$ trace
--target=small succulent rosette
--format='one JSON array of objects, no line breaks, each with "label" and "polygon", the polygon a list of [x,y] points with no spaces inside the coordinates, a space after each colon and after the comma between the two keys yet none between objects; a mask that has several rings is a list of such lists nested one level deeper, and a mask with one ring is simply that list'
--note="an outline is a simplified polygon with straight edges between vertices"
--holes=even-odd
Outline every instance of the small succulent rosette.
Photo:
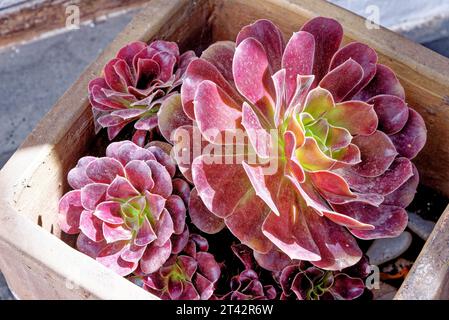
[{"label": "small succulent rosette", "polygon": [[370,273],[370,269],[367,258],[363,257],[357,264],[347,269],[340,271],[327,271],[318,268],[305,262],[300,262],[289,265],[283,269],[278,277],[280,285],[282,289],[281,300],[351,300],[356,299],[362,296],[366,290],[364,280]]},{"label": "small succulent rosette", "polygon": [[208,300],[214,294],[216,283],[220,277],[221,271],[220,264],[217,263],[213,255],[208,252],[208,241],[203,237],[196,234],[191,234],[183,250],[178,254],[173,254],[158,271],[142,277],[143,288],[154,294],[164,300]]},{"label": "small succulent rosette", "polygon": [[133,42],[120,49],[115,58],[109,61],[104,68],[102,76],[91,81],[88,86],[89,98],[93,110],[97,131],[101,128],[107,128],[109,139],[114,139],[127,124],[134,123],[135,132],[132,141],[141,146],[145,144],[147,133],[158,126],[158,112],[165,108],[170,109],[173,105],[180,104],[179,95],[176,90],[182,82],[183,75],[188,65],[195,57],[194,51],[188,51],[180,55],[179,49],[176,43],[159,40],[155,40],[148,45],[143,42]]},{"label": "small succulent rosette", "polygon": [[[376,52],[365,44],[354,42],[340,48],[343,32],[341,25],[333,19],[319,17],[309,21],[285,43],[280,29],[268,20],[259,20],[241,29],[235,43],[227,41],[213,44],[188,66],[181,90],[183,110],[194,123],[177,128],[174,135],[174,155],[181,171],[195,186],[194,194],[201,198],[206,210],[195,205],[189,209],[194,224],[204,232],[216,232],[225,225],[240,241],[253,249],[259,261],[274,254],[284,254],[291,260],[309,261],[317,267],[328,270],[341,270],[358,262],[363,256],[355,237],[365,240],[398,236],[407,226],[407,207],[413,199],[419,179],[417,171],[411,161],[426,143],[426,129],[422,117],[406,104],[404,90],[393,71],[385,65],[379,64]],[[200,138],[202,153],[193,152],[185,158],[185,150]],[[238,139],[243,131],[245,139]]]},{"label": "small succulent rosette", "polygon": [[186,197],[186,182],[179,179],[172,180],[176,167],[169,156],[160,148],[156,146],[142,148],[129,141],[111,143],[107,148],[106,156],[100,158],[88,156],[81,158],[76,166],[68,173],[68,183],[74,189],[63,196],[59,203],[59,224],[62,230],[69,234],[79,234],[76,243],[78,250],[88,255],[123,276],[130,275],[138,266],[144,273],[152,273],[159,269],[171,255],[172,249],[171,238],[182,234],[185,230],[186,205],[181,197]]},{"label": "small succulent rosette", "polygon": [[238,244],[231,247],[233,252],[240,260],[244,264],[245,269],[237,275],[233,276],[230,281],[230,291],[222,296],[217,298],[221,300],[272,300],[276,299],[277,295],[276,289],[273,285],[269,284],[264,285],[260,279],[259,274],[256,270],[257,266],[252,256],[252,250],[248,247],[242,244]]}]

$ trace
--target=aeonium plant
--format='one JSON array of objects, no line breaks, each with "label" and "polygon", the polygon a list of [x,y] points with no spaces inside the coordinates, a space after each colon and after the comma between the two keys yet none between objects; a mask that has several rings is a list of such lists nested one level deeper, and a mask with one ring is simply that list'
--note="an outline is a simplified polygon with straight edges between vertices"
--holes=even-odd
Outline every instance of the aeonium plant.
[{"label": "aeonium plant", "polygon": [[69,234],[78,234],[76,245],[79,250],[123,276],[130,275],[138,266],[144,273],[152,273],[159,269],[182,242],[182,236],[185,232],[186,205],[183,199],[189,188],[186,182],[178,178],[173,179],[176,168],[168,154],[157,146],[142,148],[129,141],[113,142],[107,147],[105,156],[100,158],[88,156],[81,158],[76,166],[68,173],[68,183],[74,189],[64,195],[59,202],[59,224],[62,230]]},{"label": "aeonium plant", "polygon": [[[95,123],[98,131],[101,127],[107,128],[109,140],[114,139],[127,124],[134,123],[135,131],[132,140],[141,147],[145,144],[148,133],[159,125],[158,113],[166,112],[170,113],[172,108],[181,103],[178,91],[183,75],[189,63],[196,57],[193,51],[188,51],[180,55],[177,43],[160,40],[156,40],[148,44],[141,42],[133,42],[120,49],[116,56],[105,65],[102,76],[91,81],[88,86],[89,98],[93,110]],[[166,130],[162,129],[162,135],[169,135]]]},{"label": "aeonium plant", "polygon": [[365,280],[371,271],[367,257],[362,257],[356,265],[339,271],[327,271],[316,267],[306,262],[295,262],[283,268],[276,276],[277,279],[282,289],[281,300],[353,300],[361,297],[365,291]]},{"label": "aeonium plant", "polygon": [[[412,201],[419,180],[417,171],[411,161],[424,146],[426,139],[426,129],[422,117],[406,104],[404,90],[391,68],[378,63],[376,51],[361,43],[354,42],[340,48],[344,30],[336,20],[320,17],[309,21],[285,43],[281,31],[269,20],[260,20],[241,29],[235,42],[219,42],[214,44],[188,66],[181,90],[183,109],[194,125],[180,126],[173,135],[175,157],[182,172],[196,187],[193,191],[202,201],[208,210],[191,207],[190,212],[197,227],[206,232],[217,232],[224,224],[242,242],[254,250],[257,261],[269,269],[276,269],[274,256],[310,262],[315,266],[327,270],[341,270],[357,263],[363,256],[355,238],[372,239],[398,236],[407,225],[407,214],[404,208]],[[202,152],[188,150],[199,146]]]}]

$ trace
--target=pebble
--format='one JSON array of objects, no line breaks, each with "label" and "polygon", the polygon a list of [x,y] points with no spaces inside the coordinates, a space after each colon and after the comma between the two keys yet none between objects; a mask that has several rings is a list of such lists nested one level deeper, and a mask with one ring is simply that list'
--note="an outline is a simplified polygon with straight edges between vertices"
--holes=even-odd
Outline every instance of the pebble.
[{"label": "pebble", "polygon": [[379,265],[394,259],[398,257],[403,253],[409,248],[412,241],[412,236],[409,232],[405,231],[399,236],[395,238],[391,238],[379,239],[375,240],[369,248],[366,254],[368,255],[371,264]]},{"label": "pebble", "polygon": [[379,289],[372,289],[373,296],[373,300],[392,300],[394,297],[398,290],[394,287],[386,283],[380,281],[379,285]]},{"label": "pebble", "polygon": [[430,235],[435,225],[435,223],[431,221],[426,220],[422,218],[417,214],[409,211],[408,215],[409,217],[408,228],[421,238],[426,241]]}]

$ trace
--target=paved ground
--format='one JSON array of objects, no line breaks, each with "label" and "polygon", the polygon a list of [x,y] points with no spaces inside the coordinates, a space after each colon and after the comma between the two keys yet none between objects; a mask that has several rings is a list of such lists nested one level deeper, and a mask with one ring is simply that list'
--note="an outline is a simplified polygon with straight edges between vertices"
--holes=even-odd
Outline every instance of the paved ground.
[{"label": "paved ground", "polygon": [[[111,18],[105,22],[90,26],[84,26],[81,30],[69,32],[0,52],[0,137],[4,138],[0,146],[0,169],[36,124],[84,69],[131,19],[132,14],[126,14],[119,17]],[[449,37],[426,44],[428,47],[449,57]],[[13,299],[0,272],[0,299]]]}]

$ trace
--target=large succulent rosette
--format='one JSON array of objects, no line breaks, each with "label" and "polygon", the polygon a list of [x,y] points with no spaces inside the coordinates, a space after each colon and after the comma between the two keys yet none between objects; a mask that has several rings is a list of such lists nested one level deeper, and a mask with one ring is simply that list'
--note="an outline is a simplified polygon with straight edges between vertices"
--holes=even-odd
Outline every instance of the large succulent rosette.
[{"label": "large succulent rosette", "polygon": [[[319,17],[309,21],[285,43],[279,29],[270,21],[260,20],[242,29],[235,42],[217,42],[207,49],[200,58],[192,61],[187,69],[181,91],[183,110],[194,122],[193,126],[180,126],[175,133],[175,156],[181,170],[195,185],[196,192],[212,215],[190,209],[198,222],[197,227],[219,226],[222,220],[236,237],[254,250],[258,261],[284,253],[291,259],[310,261],[321,269],[340,270],[356,263],[363,256],[355,238],[370,239],[398,236],[407,225],[407,214],[404,208],[412,201],[419,180],[417,171],[410,161],[425,146],[426,130],[422,117],[405,103],[404,89],[391,69],[378,63],[376,51],[361,43],[351,43],[340,48],[343,32],[341,25],[333,19]],[[200,136],[202,153],[191,152],[188,164],[183,153]],[[240,131],[245,133],[245,139],[238,140]],[[187,131],[190,139],[183,139]]]},{"label": "large succulent rosette", "polygon": [[191,234],[183,250],[178,254],[173,254],[158,271],[142,277],[143,288],[165,300],[208,300],[214,293],[216,283],[220,277],[221,271],[220,266],[216,261],[213,255],[208,252],[208,241],[203,237],[196,234]]},{"label": "large succulent rosette", "polygon": [[355,265],[341,271],[327,271],[320,269],[305,262],[294,263],[287,266],[277,276],[280,285],[282,289],[281,300],[351,300],[359,298],[364,294],[365,288],[364,280],[371,272],[367,259],[364,257]]},{"label": "large succulent rosette", "polygon": [[95,121],[98,131],[101,127],[107,128],[109,139],[114,139],[127,124],[134,122],[135,133],[132,141],[141,146],[145,143],[147,133],[158,126],[158,112],[165,108],[170,109],[172,104],[180,104],[179,96],[176,91],[182,82],[183,75],[190,61],[196,58],[193,51],[188,51],[180,55],[179,49],[176,43],[160,40],[155,40],[148,45],[143,42],[133,42],[120,49],[115,58],[109,61],[105,66],[102,76],[91,81],[88,87],[90,100],[94,114]]},{"label": "large succulent rosette", "polygon": [[74,190],[68,192],[61,199],[59,205],[59,224],[62,230],[69,234],[79,234],[76,243],[78,250],[88,255],[123,276],[130,274],[138,267],[145,273],[152,273],[159,269],[169,257],[172,252],[172,238],[176,237],[176,244],[185,230],[186,205],[179,195],[185,194],[186,182],[176,179],[172,181],[176,168],[169,156],[158,146],[151,146],[146,149],[140,147],[129,141],[111,143],[106,150],[106,156],[99,158],[88,156],[81,158],[76,166],[68,173],[68,183]]}]

